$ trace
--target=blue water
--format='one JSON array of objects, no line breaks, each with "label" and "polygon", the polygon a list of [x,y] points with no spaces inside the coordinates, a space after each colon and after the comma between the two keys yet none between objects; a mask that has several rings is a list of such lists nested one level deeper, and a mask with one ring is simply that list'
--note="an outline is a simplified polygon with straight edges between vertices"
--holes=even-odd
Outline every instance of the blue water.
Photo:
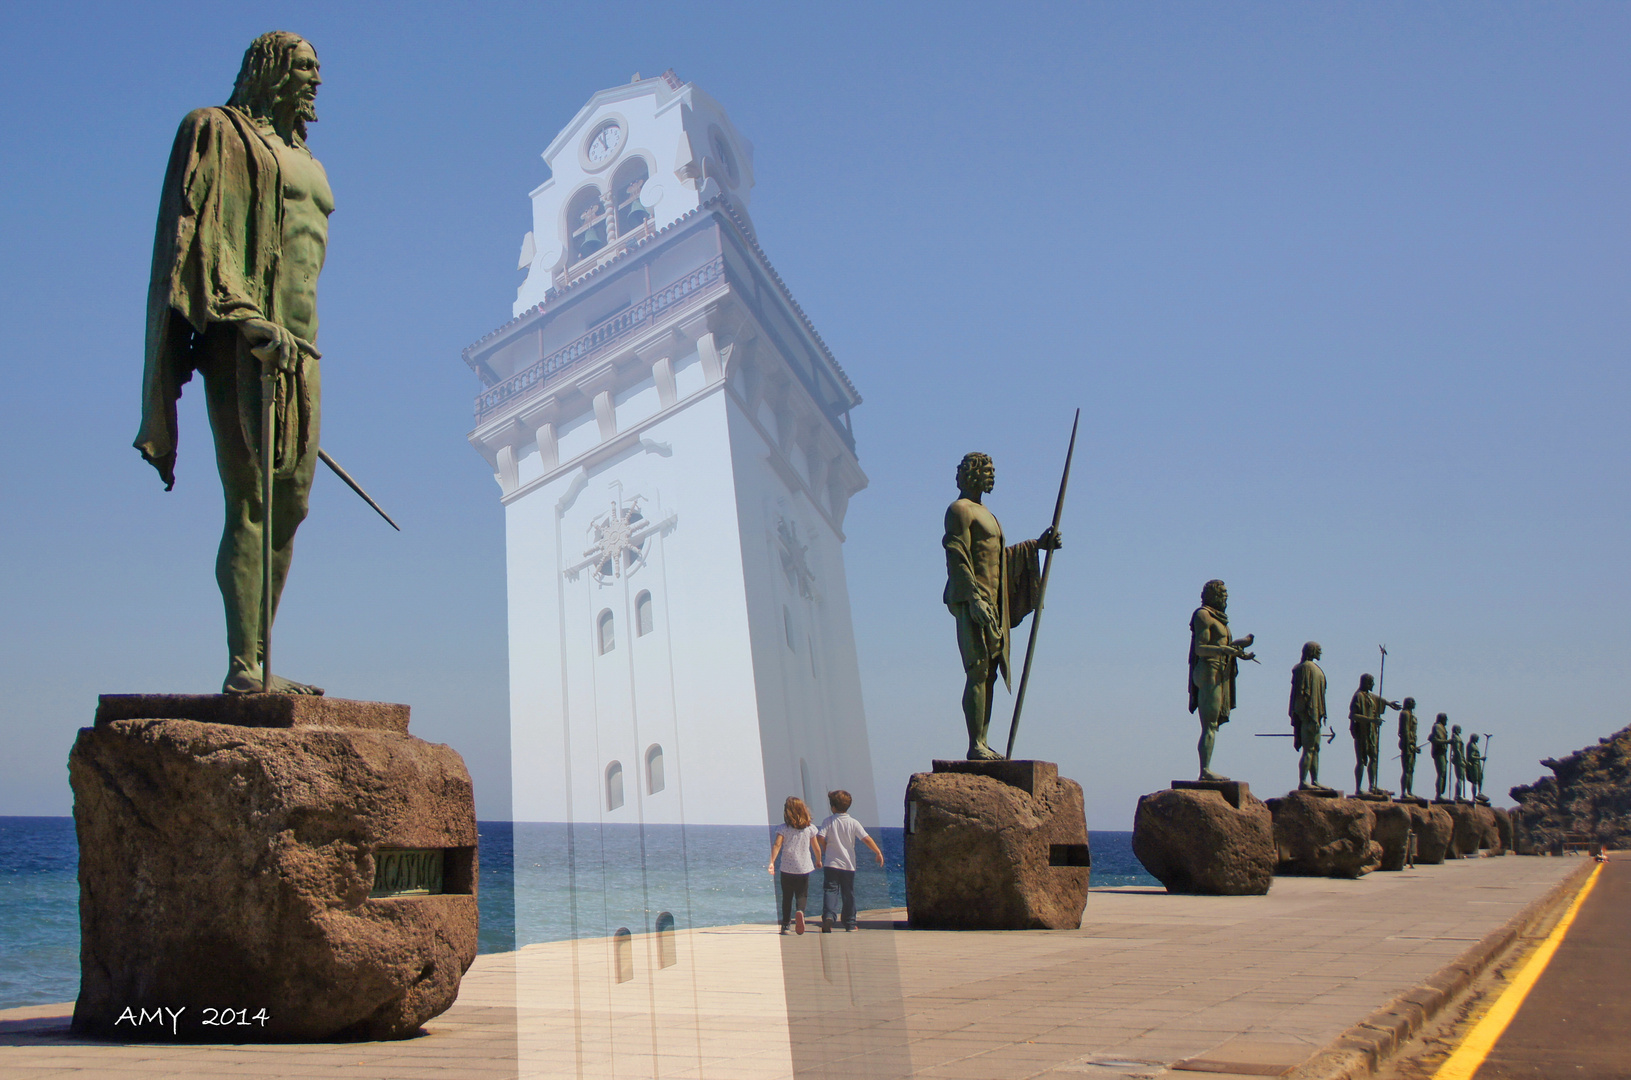
[{"label": "blue water", "polygon": [[[622,927],[648,931],[665,911],[679,927],[774,922],[778,910],[773,878],[765,872],[770,848],[766,829],[755,827],[609,826],[482,822],[479,827],[481,868],[479,949],[482,953],[508,951],[520,944],[582,936],[605,936]],[[0,1009],[73,1000],[78,991],[77,847],[71,818],[0,817]],[[855,881],[859,909],[904,906],[903,831],[886,828],[873,831],[885,855],[886,867],[863,866]],[[1094,887],[1157,884],[1132,857],[1130,832],[1091,832]],[[807,913],[820,913],[820,874],[814,875]]]}]

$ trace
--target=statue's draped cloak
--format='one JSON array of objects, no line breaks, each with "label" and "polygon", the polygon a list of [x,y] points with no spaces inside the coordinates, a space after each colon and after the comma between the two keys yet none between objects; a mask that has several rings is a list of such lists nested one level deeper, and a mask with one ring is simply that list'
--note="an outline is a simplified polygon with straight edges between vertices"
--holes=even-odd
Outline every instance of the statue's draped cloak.
[{"label": "statue's draped cloak", "polygon": [[[1227,616],[1225,612],[1202,604],[1192,614],[1190,625],[1191,634],[1188,661],[1188,711],[1195,714],[1199,707],[1199,692],[1194,681],[1194,671],[1198,657],[1196,646],[1201,620],[1208,616],[1222,625],[1225,631],[1223,644],[1229,644]],[[1223,712],[1225,721],[1236,700],[1236,681],[1238,673],[1238,658],[1231,656],[1226,658],[1206,658],[1218,663],[1226,659],[1227,691],[1227,705]]]},{"label": "statue's draped cloak", "polygon": [[[982,598],[996,615],[1000,636],[989,630],[983,635],[984,657],[962,657],[966,668],[972,660],[994,658],[1006,684],[1010,686],[1010,631],[1034,610],[1040,587],[1039,546],[1035,540],[1027,540],[1011,547],[1002,547],[1003,557],[997,560],[998,581],[982,581],[978,575],[972,546],[974,542],[965,521],[948,510],[943,546],[946,553],[948,577],[942,600],[952,612],[962,618],[956,605],[966,604],[977,597]],[[996,542],[1001,545],[1004,538],[999,522]]]},{"label": "statue's draped cloak", "polygon": [[[282,324],[276,307],[283,213],[282,181],[276,155],[250,118],[232,106],[197,109],[183,120],[172,148],[161,197],[149,287],[140,431],[134,445],[158,471],[169,489],[174,486],[177,439],[177,399],[202,360],[196,350],[209,323],[259,318]],[[306,454],[311,435],[311,406],[303,356],[294,373],[279,373],[277,381],[278,473],[288,472]],[[240,418],[247,446],[260,447],[260,362],[249,351],[246,339],[238,334],[237,367]]]},{"label": "statue's draped cloak", "polygon": [[1349,712],[1351,733],[1358,735],[1361,731],[1360,724],[1365,723],[1375,725],[1379,724],[1383,717],[1383,699],[1375,693],[1358,689],[1351,698]]},{"label": "statue's draped cloak", "polygon": [[1326,677],[1321,667],[1314,660],[1304,660],[1293,667],[1289,708],[1295,748],[1301,750],[1300,724],[1303,717],[1313,721],[1316,729],[1316,740],[1319,727],[1327,718]]}]

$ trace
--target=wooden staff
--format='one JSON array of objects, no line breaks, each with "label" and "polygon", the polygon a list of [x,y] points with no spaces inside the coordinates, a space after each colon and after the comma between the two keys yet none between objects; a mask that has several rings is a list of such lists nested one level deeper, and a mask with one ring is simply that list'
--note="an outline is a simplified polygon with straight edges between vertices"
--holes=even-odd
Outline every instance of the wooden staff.
[{"label": "wooden staff", "polygon": [[[1055,548],[1051,548],[1046,551],[1026,653],[1006,747],[1006,757],[1012,758],[1018,722],[1022,708],[1035,649],[1052,559]],[[1080,413],[1079,407],[1076,412],[1050,532],[1056,541],[1069,478]]]}]

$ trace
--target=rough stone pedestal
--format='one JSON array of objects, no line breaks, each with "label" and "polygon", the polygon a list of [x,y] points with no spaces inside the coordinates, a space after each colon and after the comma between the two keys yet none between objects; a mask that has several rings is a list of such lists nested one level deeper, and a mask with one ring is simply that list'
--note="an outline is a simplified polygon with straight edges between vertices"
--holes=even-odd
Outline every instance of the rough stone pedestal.
[{"label": "rough stone pedestal", "polygon": [[1051,762],[935,760],[932,773],[913,773],[905,795],[905,849],[908,920],[911,927],[926,929],[1079,929],[1089,886],[1090,862],[1082,790],[1077,782],[1057,776],[1057,766]]},{"label": "rough stone pedestal", "polygon": [[[477,948],[477,836],[470,777],[455,750],[407,735],[408,706],[281,695],[109,696],[102,697],[95,726],[80,731],[69,760],[79,852],[82,982],[73,1020],[76,1031],[113,1037],[221,1041],[376,1039],[404,1037],[450,1006]],[[165,1009],[163,1026],[136,1023],[143,1010]]]},{"label": "rough stone pedestal", "polygon": [[1266,804],[1252,796],[1245,782],[1176,781],[1171,788],[1140,797],[1135,815],[1132,848],[1142,865],[1172,893],[1215,895],[1261,895],[1270,891],[1276,859],[1272,819]]},{"label": "rough stone pedestal", "polygon": [[1443,806],[1454,823],[1454,828],[1450,854],[1462,857],[1475,856],[1482,850],[1491,850],[1497,853],[1505,853],[1493,808],[1479,805],[1470,801],[1457,801]]},{"label": "rough stone pedestal", "polygon": [[1408,806],[1417,840],[1416,865],[1431,865],[1442,864],[1450,847],[1454,825],[1449,813],[1441,806],[1423,804]]},{"label": "rough stone pedestal", "polygon": [[1357,878],[1374,870],[1381,864],[1383,846],[1373,839],[1374,815],[1370,804],[1356,799],[1324,798],[1295,791],[1281,798],[1268,800],[1278,855],[1276,874]]},{"label": "rough stone pedestal", "polygon": [[1372,803],[1372,839],[1378,843],[1382,849],[1380,863],[1377,869],[1384,871],[1403,871],[1408,860],[1410,838],[1413,832],[1414,821],[1410,806],[1389,801]]}]

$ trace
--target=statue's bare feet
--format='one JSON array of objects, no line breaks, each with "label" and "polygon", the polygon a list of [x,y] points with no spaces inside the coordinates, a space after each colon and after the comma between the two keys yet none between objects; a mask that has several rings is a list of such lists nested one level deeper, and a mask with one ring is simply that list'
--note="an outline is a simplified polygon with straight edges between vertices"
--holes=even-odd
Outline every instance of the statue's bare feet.
[{"label": "statue's bare feet", "polygon": [[1220,774],[1217,774],[1208,769],[1202,769],[1199,779],[1203,781],[1222,782],[1227,782],[1229,778]]},{"label": "statue's bare feet", "polygon": [[970,747],[967,754],[967,760],[980,761],[996,761],[1007,760],[1004,755],[982,743]]},{"label": "statue's bare feet", "polygon": [[235,671],[229,675],[223,684],[222,694],[255,694],[265,692],[314,696],[321,696],[325,693],[322,688],[302,683],[274,674],[271,680],[272,684],[269,691],[263,691],[259,675],[241,671]]}]

